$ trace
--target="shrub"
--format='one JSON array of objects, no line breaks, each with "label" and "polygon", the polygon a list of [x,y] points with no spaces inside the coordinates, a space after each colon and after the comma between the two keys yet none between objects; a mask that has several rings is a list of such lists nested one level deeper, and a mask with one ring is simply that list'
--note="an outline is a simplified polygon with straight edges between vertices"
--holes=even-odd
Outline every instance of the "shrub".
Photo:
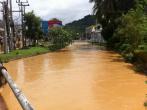
[{"label": "shrub", "polygon": [[54,28],[52,29],[51,29],[49,33],[49,37],[51,38],[51,44],[52,44],[50,48],[52,50],[62,49],[63,48],[67,46],[71,43],[72,43],[72,35],[70,34],[71,33],[61,28]]},{"label": "shrub", "polygon": [[123,54],[123,56],[127,62],[133,62],[134,60],[134,54],[132,53],[126,53],[128,54]]},{"label": "shrub", "polygon": [[127,53],[131,51],[132,47],[130,44],[123,44],[121,45],[119,50],[123,53]]},{"label": "shrub", "polygon": [[136,9],[131,9],[128,13],[124,15],[120,18],[119,18],[121,22],[114,34],[113,37],[115,39],[120,39],[113,43],[113,44],[117,43],[121,44],[119,49],[122,51],[124,51],[124,50],[128,53],[133,52],[136,48],[137,50],[138,46],[146,42],[145,41],[145,40],[147,36],[146,37],[147,33],[147,17],[145,13],[144,12],[143,7],[142,5],[138,5]]}]

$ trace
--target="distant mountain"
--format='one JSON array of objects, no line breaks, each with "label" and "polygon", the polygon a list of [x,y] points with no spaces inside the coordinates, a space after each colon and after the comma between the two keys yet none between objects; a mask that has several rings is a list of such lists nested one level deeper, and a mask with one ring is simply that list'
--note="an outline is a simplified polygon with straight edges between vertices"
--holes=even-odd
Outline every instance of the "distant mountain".
[{"label": "distant mountain", "polygon": [[77,33],[81,33],[85,32],[86,27],[88,27],[92,25],[95,25],[96,23],[96,21],[95,16],[91,15],[88,15],[83,18],[79,20],[75,21],[74,21],[71,23],[69,23],[65,25],[65,29],[67,29],[73,31]]}]

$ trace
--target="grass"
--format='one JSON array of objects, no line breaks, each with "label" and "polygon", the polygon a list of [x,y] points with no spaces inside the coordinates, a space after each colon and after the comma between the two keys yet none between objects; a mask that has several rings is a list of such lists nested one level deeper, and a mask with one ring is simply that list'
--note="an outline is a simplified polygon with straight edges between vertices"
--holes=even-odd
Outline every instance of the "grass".
[{"label": "grass", "polygon": [[10,52],[7,54],[0,54],[0,61],[4,63],[6,63],[10,61],[11,60],[20,59],[21,58],[28,57],[41,54],[49,52],[49,49],[44,47],[31,47],[27,49],[25,49],[15,50],[11,52]]}]

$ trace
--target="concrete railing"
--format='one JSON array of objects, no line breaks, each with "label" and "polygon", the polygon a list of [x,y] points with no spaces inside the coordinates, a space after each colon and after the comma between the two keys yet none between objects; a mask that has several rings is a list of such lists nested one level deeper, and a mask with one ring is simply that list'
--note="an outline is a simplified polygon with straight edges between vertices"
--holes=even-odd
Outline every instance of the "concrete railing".
[{"label": "concrete railing", "polygon": [[21,106],[23,110],[35,110],[33,108],[27,99],[23,94],[22,92],[15,83],[8,72],[7,73],[7,69],[2,65],[4,64],[0,63],[0,72],[5,79],[9,85],[9,86],[13,92],[18,101]]}]

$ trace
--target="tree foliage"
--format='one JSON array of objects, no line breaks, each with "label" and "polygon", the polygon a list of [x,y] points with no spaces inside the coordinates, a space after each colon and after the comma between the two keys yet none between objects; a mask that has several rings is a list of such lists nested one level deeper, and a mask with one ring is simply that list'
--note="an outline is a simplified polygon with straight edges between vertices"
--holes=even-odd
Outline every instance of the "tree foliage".
[{"label": "tree foliage", "polygon": [[146,62],[147,62],[146,58],[147,46],[147,0],[90,0],[90,2],[94,2],[94,8],[93,10],[97,17],[97,20],[101,23],[103,27],[103,31],[102,33],[104,37],[107,41],[108,46],[112,48],[117,50],[122,53],[124,57],[128,60],[140,62],[144,62],[140,65],[146,65],[145,68],[147,68]]},{"label": "tree foliage", "polygon": [[60,49],[65,47],[69,45],[71,42],[72,44],[72,38],[71,34],[67,31],[61,28],[52,28],[49,33],[49,37],[51,38],[51,45],[52,43],[51,49],[54,50]]},{"label": "tree foliage", "polygon": [[34,41],[35,44],[36,41],[37,40],[41,37],[42,33],[40,23],[41,20],[39,16],[38,18],[34,13],[33,11],[26,13],[24,18],[25,20],[25,26],[27,27],[26,32],[26,34],[27,38],[28,38]]},{"label": "tree foliage", "polygon": [[120,20],[121,23],[120,24],[115,32],[113,37],[116,39],[120,39],[116,42],[112,41],[110,42],[114,42],[115,46],[115,47],[120,48],[118,47],[122,47],[127,44],[128,45],[130,45],[130,50],[127,51],[132,52],[140,46],[138,45],[142,45],[146,43],[146,40],[145,40],[147,36],[147,16],[144,12],[144,9],[142,5],[139,5],[136,9],[132,9],[126,14],[121,17]]},{"label": "tree foliage", "polygon": [[85,33],[85,28],[91,26],[91,25],[95,25],[96,21],[95,18],[96,17],[92,15],[88,15],[83,18],[79,20],[75,21],[74,21],[71,23],[69,23],[65,25],[65,29],[74,33],[77,34],[77,33],[82,34],[80,33]]},{"label": "tree foliage", "polygon": [[101,23],[103,27],[103,31],[102,33],[105,39],[108,40],[112,37],[114,32],[117,27],[118,24],[114,21],[121,16],[123,15],[121,14],[125,14],[127,13],[129,9],[133,8],[135,5],[135,0],[90,0],[90,2],[94,2],[94,4],[93,11],[96,16],[97,16],[97,21],[98,19],[99,23]]}]

